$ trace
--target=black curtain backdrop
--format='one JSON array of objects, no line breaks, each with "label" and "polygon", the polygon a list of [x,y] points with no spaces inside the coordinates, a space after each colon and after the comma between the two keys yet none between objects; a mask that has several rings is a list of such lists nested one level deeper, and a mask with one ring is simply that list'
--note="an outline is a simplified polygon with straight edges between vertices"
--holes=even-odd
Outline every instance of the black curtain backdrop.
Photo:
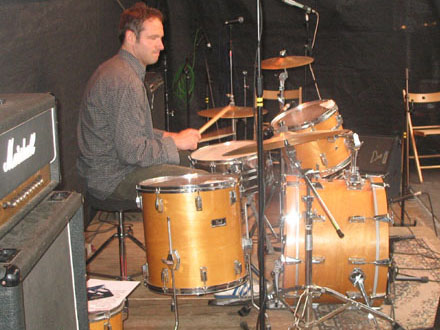
[{"label": "black curtain backdrop", "polygon": [[[403,0],[387,1],[375,0],[329,1],[307,0],[301,2],[319,11],[320,21],[315,46],[311,55],[314,59],[313,66],[322,97],[334,99],[344,120],[344,126],[362,135],[401,135],[403,119],[402,90],[405,86],[405,67],[410,69],[410,90],[434,90],[439,88],[440,65],[439,0]],[[82,191],[74,162],[78,153],[75,132],[79,105],[86,82],[99,64],[113,55],[118,49],[117,28],[122,5],[129,8],[136,0],[0,0],[0,76],[0,93],[26,93],[53,92],[57,98],[60,138],[62,180],[61,189]],[[170,129],[176,131],[186,126],[185,88],[181,76],[181,68],[187,63],[190,80],[194,85],[190,104],[191,126],[198,129],[205,121],[196,112],[206,107],[207,81],[205,58],[209,68],[216,106],[220,107],[228,104],[229,80],[228,47],[229,41],[229,29],[223,22],[242,16],[245,23],[233,25],[231,30],[234,66],[234,92],[237,105],[243,105],[243,71],[247,71],[250,88],[247,94],[246,105],[253,104],[256,46],[256,0],[221,1],[217,0],[151,0],[146,3],[162,10],[166,14],[165,39],[167,60],[170,109],[175,111],[175,116],[170,119]],[[288,55],[304,55],[308,35],[305,24],[305,13],[301,9],[287,5],[280,0],[262,0],[264,23],[262,41],[262,59],[278,56],[280,50],[285,49]],[[288,70],[287,88],[304,86],[304,102],[318,99],[309,71],[302,67]],[[277,71],[263,71],[265,88],[278,89]],[[312,39],[317,17],[311,13],[309,17],[309,37]],[[163,55],[160,63],[147,69],[162,74],[164,70]],[[204,39],[199,41],[202,29],[212,44],[212,49],[206,48]]]},{"label": "black curtain backdrop", "polygon": [[[314,59],[313,67],[322,98],[335,100],[344,121],[344,127],[361,134],[401,135],[403,120],[402,90],[405,86],[405,67],[410,69],[410,86],[413,91],[422,88],[428,88],[432,91],[439,87],[439,61],[440,43],[438,1],[366,1],[301,1],[319,12],[320,18],[315,46],[311,55]],[[256,48],[257,37],[256,26],[256,1],[247,0],[235,1],[168,1],[169,14],[167,48],[172,57],[172,73],[183,63],[195,60],[193,68],[195,86],[190,108],[192,127],[201,126],[204,121],[196,112],[206,107],[205,100],[207,80],[204,59],[208,60],[217,108],[229,104],[226,94],[230,91],[228,54],[229,44],[229,26],[224,25],[225,21],[242,16],[245,23],[232,26],[233,71],[234,93],[237,106],[243,105],[243,71],[247,71],[251,89],[247,94],[246,105],[253,104]],[[305,55],[305,47],[313,36],[317,20],[315,15],[309,14],[307,28],[305,11],[288,5],[279,0],[263,1],[262,5],[264,18],[262,42],[262,59],[276,57],[284,48],[288,55]],[[318,96],[309,70],[305,66],[288,70],[289,77],[285,88],[303,87],[304,101],[318,100]],[[175,123],[185,123],[186,109],[185,102],[172,93],[172,106],[176,111]],[[277,76],[281,71],[263,71],[265,89],[278,89],[279,80]],[[196,48],[192,47],[197,29],[203,29],[213,45],[211,50],[206,49],[203,40]],[[265,102],[270,111],[267,119],[272,119],[278,106]]]}]

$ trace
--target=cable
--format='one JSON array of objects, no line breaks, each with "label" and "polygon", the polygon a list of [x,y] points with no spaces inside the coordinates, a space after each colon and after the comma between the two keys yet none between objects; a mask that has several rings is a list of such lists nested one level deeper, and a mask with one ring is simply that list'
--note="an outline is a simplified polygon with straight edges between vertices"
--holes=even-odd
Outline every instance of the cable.
[{"label": "cable", "polygon": [[[193,45],[192,64],[189,64],[188,57],[186,60],[178,69],[175,74],[172,85],[175,96],[179,99],[184,103],[186,102],[186,98],[187,92],[190,97],[190,100],[192,100],[195,83],[195,76],[194,69],[196,54],[196,49],[201,40],[204,36],[199,37],[200,27],[195,34]],[[188,87],[186,80],[188,76]]]}]

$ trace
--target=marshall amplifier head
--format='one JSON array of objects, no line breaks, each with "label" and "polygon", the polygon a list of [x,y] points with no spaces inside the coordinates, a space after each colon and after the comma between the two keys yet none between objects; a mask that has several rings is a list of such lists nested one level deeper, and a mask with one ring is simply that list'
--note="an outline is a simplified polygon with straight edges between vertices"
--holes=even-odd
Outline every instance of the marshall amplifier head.
[{"label": "marshall amplifier head", "polygon": [[58,141],[55,98],[50,94],[0,94],[0,226],[0,238],[14,226],[34,207],[60,183],[60,171],[58,151]]}]

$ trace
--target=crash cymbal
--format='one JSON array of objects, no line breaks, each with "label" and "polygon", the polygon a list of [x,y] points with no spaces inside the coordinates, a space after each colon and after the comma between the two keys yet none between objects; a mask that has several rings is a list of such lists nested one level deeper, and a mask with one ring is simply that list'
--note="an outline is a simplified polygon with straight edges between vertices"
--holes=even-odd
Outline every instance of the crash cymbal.
[{"label": "crash cymbal", "polygon": [[[303,133],[287,132],[283,132],[269,139],[263,141],[263,150],[269,150],[284,148],[286,139],[288,143],[293,146],[296,145],[311,142],[320,139],[326,138],[338,135],[346,135],[352,132],[346,129],[342,130],[326,130],[307,132]],[[249,153],[257,152],[257,143],[255,142],[254,144],[250,144],[223,154],[223,156],[234,156]]]},{"label": "crash cymbal", "polygon": [[311,57],[303,56],[287,56],[283,57],[276,57],[267,59],[262,61],[261,64],[262,69],[271,70],[276,70],[285,69],[303,66],[311,63],[315,60]]},{"label": "crash cymbal", "polygon": [[[221,118],[233,119],[240,118],[254,117],[254,109],[251,107],[243,107],[235,106],[227,105],[229,106],[218,108],[214,108],[202,110],[198,112],[199,115],[203,117],[212,118],[224,109],[229,107],[229,109],[223,116],[222,114]],[[263,114],[266,114],[268,111],[265,109],[263,109]]]}]

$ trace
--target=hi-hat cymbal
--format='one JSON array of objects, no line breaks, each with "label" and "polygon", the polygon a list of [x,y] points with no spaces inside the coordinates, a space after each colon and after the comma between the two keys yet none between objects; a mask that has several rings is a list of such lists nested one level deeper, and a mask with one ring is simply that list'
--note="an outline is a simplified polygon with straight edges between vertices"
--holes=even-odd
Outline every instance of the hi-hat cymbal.
[{"label": "hi-hat cymbal", "polygon": [[[222,114],[221,118],[233,119],[240,118],[254,117],[254,108],[250,107],[243,107],[235,106],[227,105],[229,106],[218,108],[214,108],[202,110],[198,112],[199,115],[203,117],[212,118],[224,109],[229,107],[229,109],[223,116]],[[263,109],[263,114],[266,114],[268,111],[265,109]]]},{"label": "hi-hat cymbal", "polygon": [[276,57],[267,59],[262,61],[261,64],[262,69],[271,70],[276,70],[285,69],[303,66],[311,63],[315,60],[311,57],[303,56],[287,56],[283,57]]},{"label": "hi-hat cymbal", "polygon": [[[285,147],[285,141],[287,141],[289,145],[296,145],[311,142],[320,139],[331,137],[338,135],[346,135],[352,132],[346,129],[342,130],[324,130],[301,133],[289,132],[283,132],[269,139],[263,141],[263,149],[268,150],[279,149]],[[250,144],[223,154],[223,156],[234,156],[249,153],[257,152],[257,143],[255,142],[254,144]]]}]

